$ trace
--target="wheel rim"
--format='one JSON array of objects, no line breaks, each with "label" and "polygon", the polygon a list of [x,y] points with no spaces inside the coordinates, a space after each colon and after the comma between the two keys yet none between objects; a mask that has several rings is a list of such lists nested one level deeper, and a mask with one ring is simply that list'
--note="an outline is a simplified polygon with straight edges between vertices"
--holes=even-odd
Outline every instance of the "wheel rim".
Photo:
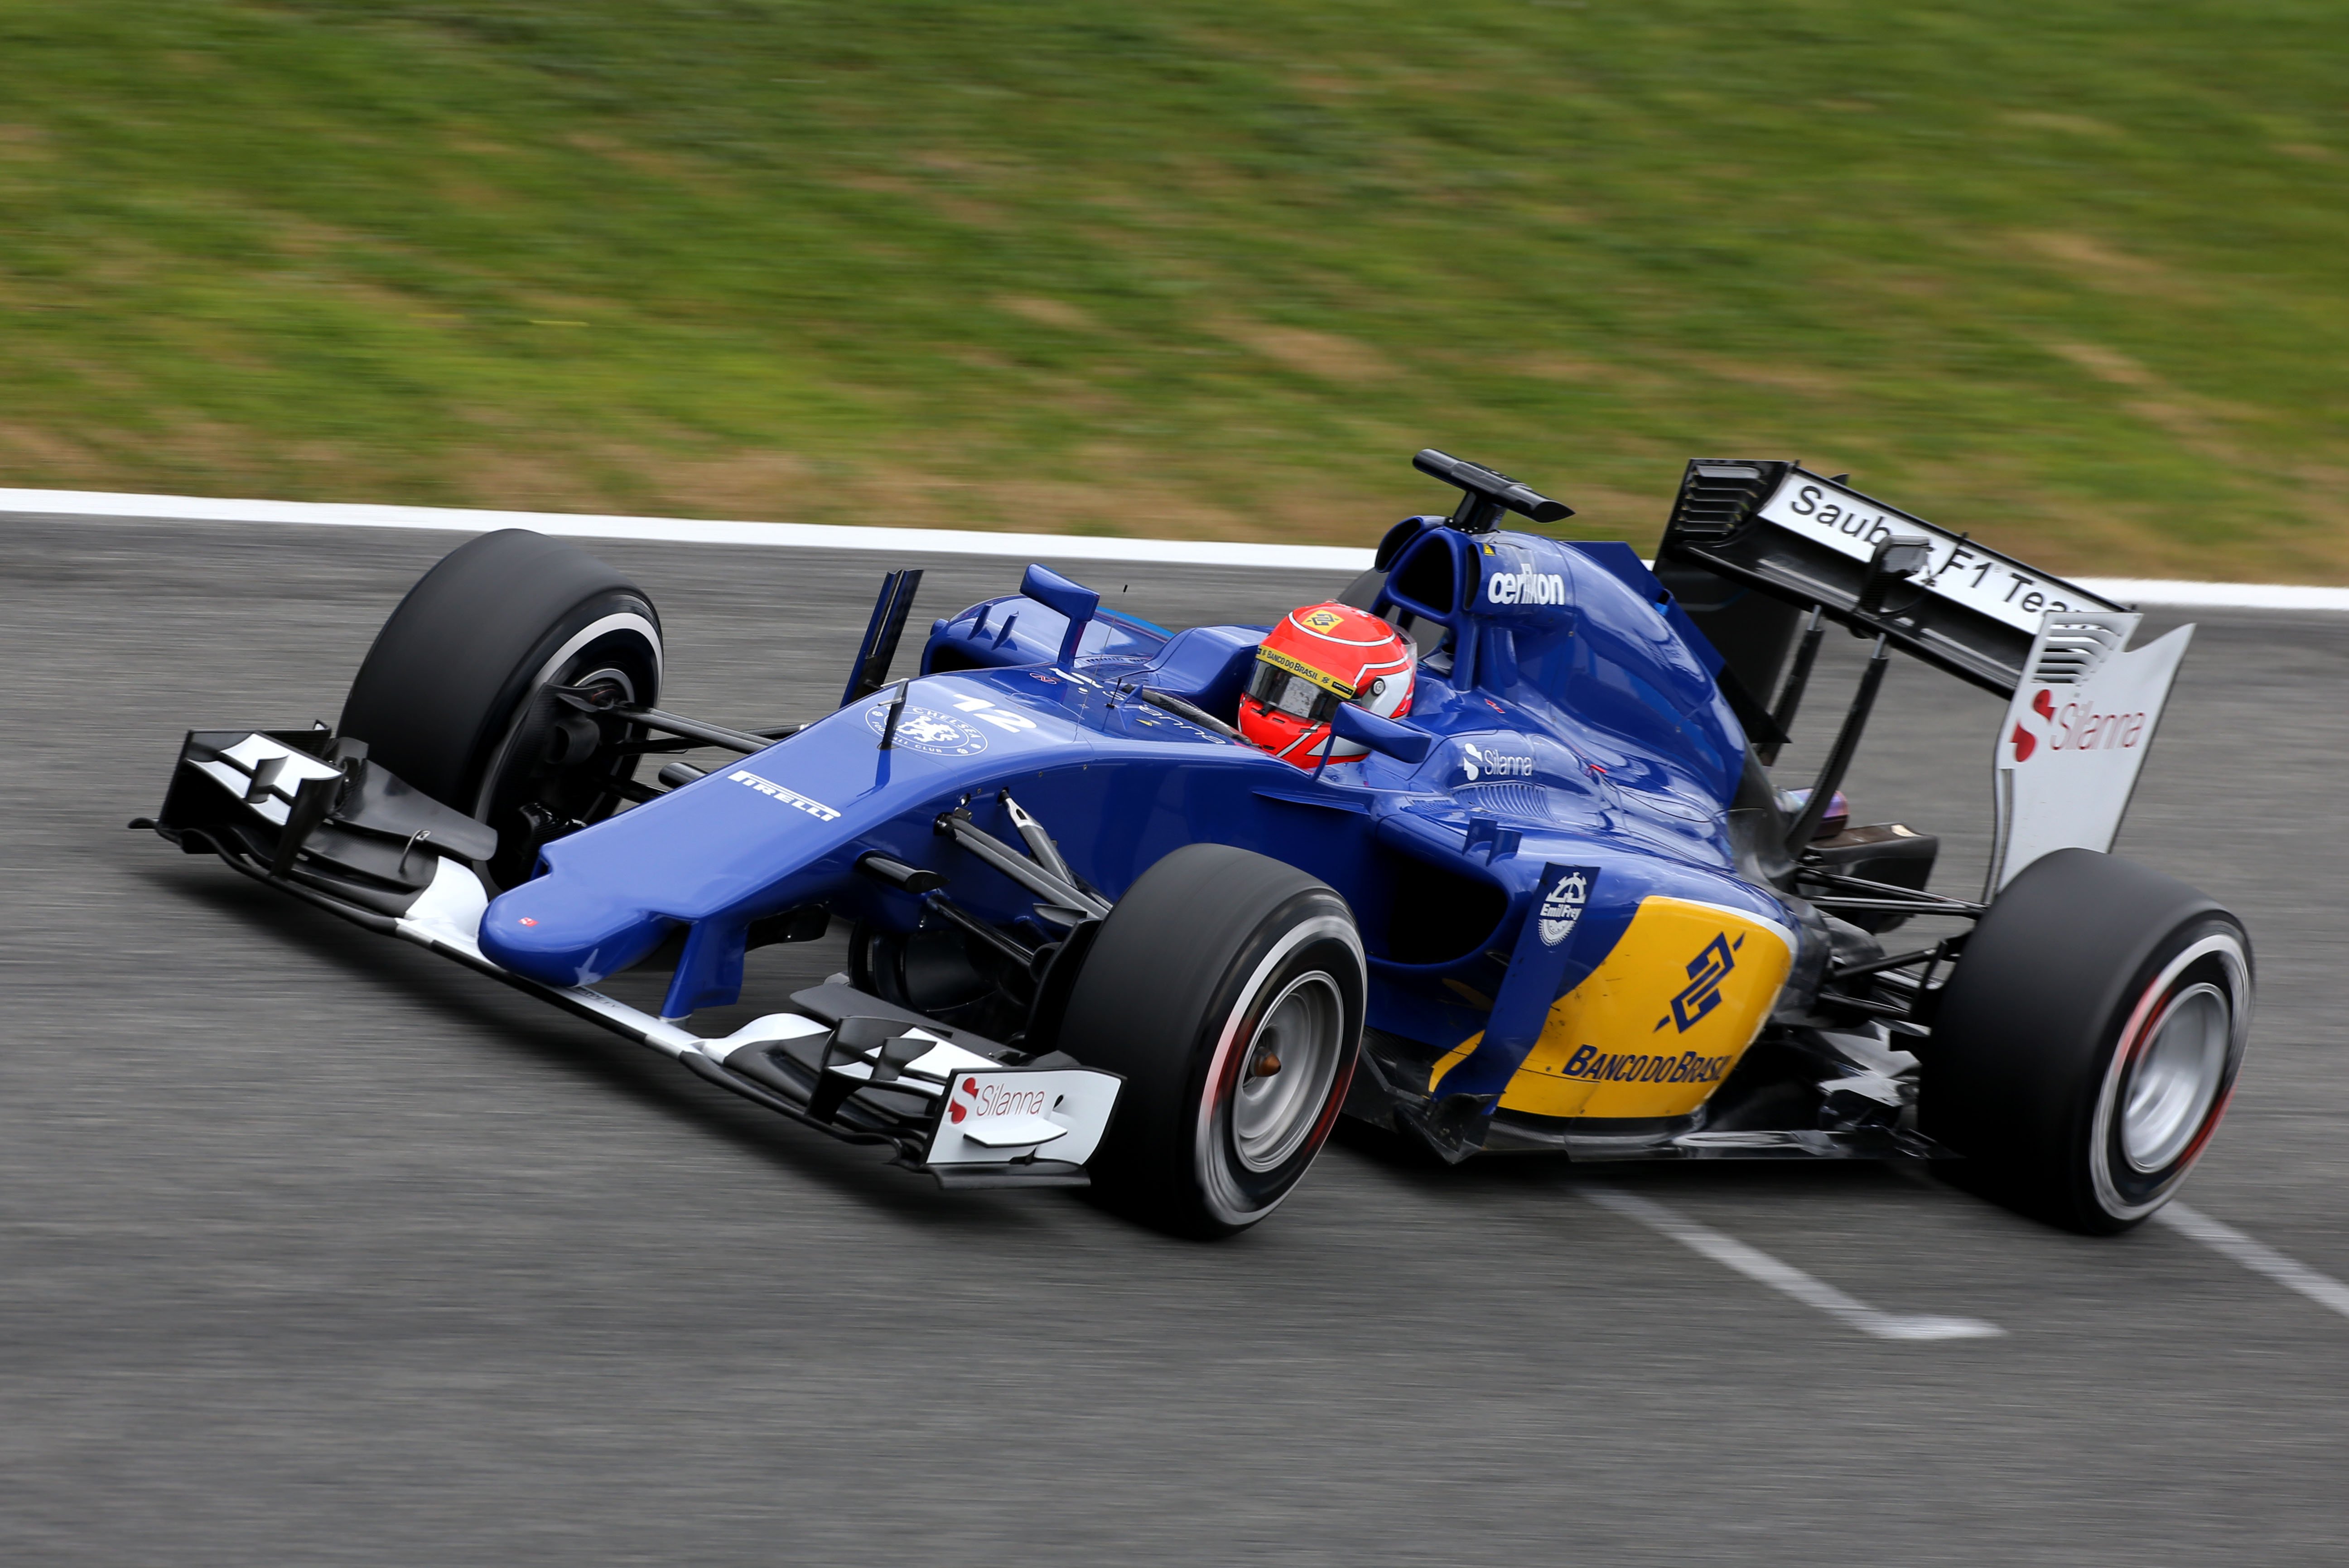
[{"label": "wheel rim", "polygon": [[[512,765],[519,739],[551,710],[544,694],[550,684],[579,685],[615,680],[624,689],[625,701],[656,701],[663,663],[659,629],[644,615],[626,610],[601,617],[571,636],[532,676],[480,780],[473,815],[480,816],[491,809],[497,779]],[[636,680],[622,669],[607,664],[613,643],[634,644],[647,665],[643,672],[653,690],[639,691]]]},{"label": "wheel rim", "polygon": [[1342,1048],[1344,1005],[1336,984],[1328,974],[1317,971],[1293,980],[1265,1012],[1243,1053],[1232,1109],[1234,1151],[1244,1167],[1258,1172],[1277,1168],[1297,1152],[1318,1123],[1338,1068]]},{"label": "wheel rim", "polygon": [[563,711],[550,686],[616,687],[622,702],[656,701],[662,660],[657,630],[643,615],[623,611],[600,618],[571,637],[535,673],[483,771],[471,815],[501,831],[501,849],[489,865],[494,878],[509,887],[533,875],[540,836],[517,812],[533,805],[575,828],[607,815],[621,798],[613,784],[633,773],[634,756],[612,754],[600,746],[578,766],[551,766],[539,757],[549,730]]},{"label": "wheel rim", "polygon": [[2168,1001],[2147,1033],[2126,1088],[2120,1131],[2121,1153],[2134,1169],[2149,1173],[2167,1168],[2188,1147],[2218,1095],[2224,1075],[2231,1031],[2231,1008],[2218,986],[2205,981],[2187,988]]},{"label": "wheel rim", "polygon": [[[2114,1223],[2131,1224],[2162,1206],[2190,1170],[2222,1116],[2248,1038],[2251,1003],[2250,958],[2240,929],[2230,923],[2210,929],[2171,957],[2140,992],[2108,1058],[2089,1137],[2087,1165],[2096,1206]],[[2220,1054],[2214,1078],[2205,1089],[2198,1057],[2212,1023],[2218,1023]],[[2132,1142],[2129,1116],[2144,1103],[2137,1136]],[[2167,1147],[2167,1162],[2148,1167],[2146,1162]],[[2152,1068],[2158,1046],[2166,1064]]]}]

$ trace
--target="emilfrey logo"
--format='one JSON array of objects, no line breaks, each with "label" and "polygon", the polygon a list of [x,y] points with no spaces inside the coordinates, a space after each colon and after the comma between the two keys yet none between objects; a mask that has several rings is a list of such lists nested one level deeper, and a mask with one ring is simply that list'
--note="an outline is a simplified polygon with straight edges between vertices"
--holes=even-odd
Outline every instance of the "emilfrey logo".
[{"label": "emilfrey logo", "polygon": [[1538,933],[1545,945],[1555,947],[1565,941],[1578,925],[1588,903],[1590,886],[1597,873],[1589,868],[1569,867],[1563,872],[1545,898],[1537,916]]}]

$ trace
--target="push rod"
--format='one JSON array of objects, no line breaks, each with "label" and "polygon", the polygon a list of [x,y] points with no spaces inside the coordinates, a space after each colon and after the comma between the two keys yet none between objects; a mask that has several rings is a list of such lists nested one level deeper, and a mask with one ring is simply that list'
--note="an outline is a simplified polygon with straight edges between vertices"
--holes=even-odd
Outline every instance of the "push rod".
[{"label": "push rod", "polygon": [[1876,1016],[1892,1019],[1907,1019],[1911,1009],[1904,1006],[1821,990],[1816,996],[1820,1003],[1847,1007]]},{"label": "push rod", "polygon": [[1985,907],[1914,899],[1876,898],[1822,894],[1806,896],[1806,901],[1824,909],[1849,909],[1878,912],[1896,912],[1917,916],[1943,916],[1959,919],[1978,919]]},{"label": "push rod", "polygon": [[1932,947],[1890,956],[1849,966],[1835,966],[1830,969],[1829,978],[1834,980],[1878,974],[1939,959],[1943,955],[1943,943]]},{"label": "push rod", "polygon": [[931,891],[922,900],[925,909],[993,949],[1025,971],[1032,971],[1038,951],[963,909],[942,892]]},{"label": "push rod", "polygon": [[1050,903],[1081,911],[1098,919],[1108,915],[1111,904],[1061,877],[975,826],[963,812],[944,814],[936,819],[936,831],[953,837],[960,846]]},{"label": "push rod", "polygon": [[650,730],[690,738],[712,745],[748,754],[767,749],[780,737],[721,727],[655,708],[619,701],[621,689],[612,683],[587,687],[558,686],[548,688],[557,698],[584,712],[612,715]]},{"label": "push rod", "polygon": [[763,751],[776,743],[776,739],[719,726],[659,710],[618,704],[604,711],[649,729],[688,738],[748,755]]},{"label": "push rod", "polygon": [[1978,902],[1956,898],[1925,890],[1842,874],[1826,872],[1813,867],[1804,867],[1797,869],[1798,877],[1866,895],[1880,895],[1897,901],[1932,904],[1972,914],[1982,913],[1988,906]]}]

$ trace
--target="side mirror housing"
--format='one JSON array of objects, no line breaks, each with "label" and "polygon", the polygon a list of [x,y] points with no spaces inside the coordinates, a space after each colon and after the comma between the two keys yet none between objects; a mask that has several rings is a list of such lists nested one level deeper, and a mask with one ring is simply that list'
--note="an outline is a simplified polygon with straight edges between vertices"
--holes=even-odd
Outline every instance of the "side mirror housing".
[{"label": "side mirror housing", "polygon": [[1413,725],[1377,716],[1351,703],[1340,703],[1332,718],[1332,727],[1337,736],[1402,763],[1414,763],[1423,761],[1434,745],[1436,737],[1427,731]]},{"label": "side mirror housing", "polygon": [[1062,668],[1070,668],[1084,630],[1099,607],[1100,594],[1039,565],[1028,566],[1019,587],[1022,595],[1067,618],[1068,625],[1056,662]]}]

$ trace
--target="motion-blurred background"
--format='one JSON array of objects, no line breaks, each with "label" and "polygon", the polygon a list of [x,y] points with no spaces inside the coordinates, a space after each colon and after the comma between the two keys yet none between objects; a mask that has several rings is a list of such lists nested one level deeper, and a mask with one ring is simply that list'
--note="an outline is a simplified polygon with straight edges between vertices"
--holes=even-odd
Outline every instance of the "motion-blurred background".
[{"label": "motion-blurred background", "polygon": [[1571,533],[1651,541],[1688,456],[1789,456],[2061,571],[2349,581],[2349,58],[2338,0],[1791,0],[1762,6],[1693,0],[0,0],[0,484],[1362,544],[1431,497],[1403,460],[1430,443],[1513,471],[1584,508]]}]

